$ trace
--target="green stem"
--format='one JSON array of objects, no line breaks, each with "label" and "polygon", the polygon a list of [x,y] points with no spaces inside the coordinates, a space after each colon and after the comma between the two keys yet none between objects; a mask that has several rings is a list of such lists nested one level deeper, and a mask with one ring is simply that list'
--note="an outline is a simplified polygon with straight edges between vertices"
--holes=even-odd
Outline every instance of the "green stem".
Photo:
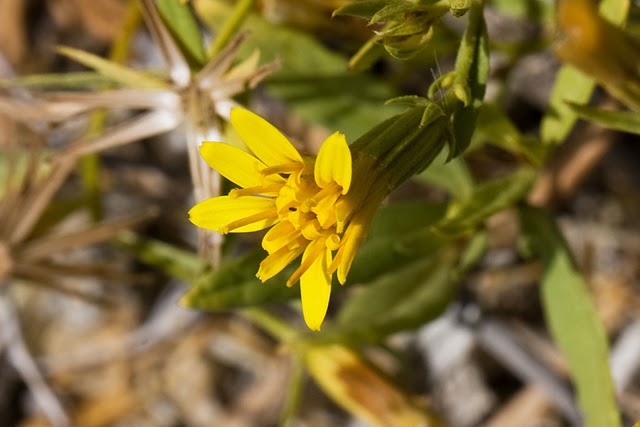
[{"label": "green stem", "polygon": [[242,310],[243,316],[254,322],[283,343],[293,343],[293,340],[298,334],[297,330],[293,328],[286,323],[276,317],[261,309],[253,307]]},{"label": "green stem", "polygon": [[255,3],[255,0],[239,0],[236,5],[230,17],[226,21],[209,47],[208,54],[210,58],[211,58],[219,52],[221,51],[231,38],[238,30],[242,25],[249,14],[250,10]]},{"label": "green stem", "polygon": [[286,398],[282,412],[278,423],[278,427],[287,427],[291,426],[294,417],[300,405],[303,391],[302,389],[304,377],[304,365],[302,361],[299,357],[294,357],[291,372],[291,377],[287,389]]}]

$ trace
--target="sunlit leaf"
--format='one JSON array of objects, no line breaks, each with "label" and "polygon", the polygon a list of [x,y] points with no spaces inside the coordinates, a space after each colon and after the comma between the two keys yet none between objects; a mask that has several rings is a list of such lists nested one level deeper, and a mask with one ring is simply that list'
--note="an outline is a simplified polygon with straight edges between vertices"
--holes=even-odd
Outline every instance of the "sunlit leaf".
[{"label": "sunlit leaf", "polygon": [[161,88],[170,88],[167,83],[148,73],[135,70],[87,52],[77,49],[66,47],[59,47],[58,51],[62,54],[80,63],[113,80],[125,85],[138,88],[152,88],[156,89]]},{"label": "sunlit leaf", "polygon": [[[570,65],[564,65],[557,74],[549,103],[548,109],[542,120],[540,131],[541,140],[546,145],[554,146],[564,141],[573,127],[577,119],[577,114],[566,104],[569,102],[583,105],[587,103],[595,86],[594,80]],[[599,6],[601,13],[609,18],[611,22],[620,25],[625,21],[627,15],[629,0],[603,0]]]},{"label": "sunlit leaf", "polygon": [[127,233],[122,233],[117,240],[117,244],[131,252],[142,262],[155,267],[169,275],[184,281],[190,282],[198,273],[204,269],[205,264],[197,255],[190,251],[186,251],[169,244],[156,240],[142,237],[132,232]]},{"label": "sunlit leaf", "polygon": [[502,0],[488,0],[487,3],[493,8],[506,15],[521,19],[534,20],[543,24],[548,25],[552,24],[554,12],[554,4],[544,0],[528,0],[524,1]]},{"label": "sunlit leaf", "polygon": [[450,149],[449,158],[453,158],[465,151],[469,144],[475,128],[478,109],[482,104],[489,73],[489,42],[482,7],[475,5],[469,13],[469,23],[462,39],[456,60],[454,84],[452,90],[461,102],[453,113],[452,124],[452,137],[450,141]]},{"label": "sunlit leaf", "polygon": [[456,293],[456,288],[452,282],[454,260],[451,253],[444,251],[437,256],[419,258],[404,267],[383,275],[350,297],[341,310],[335,324],[326,328],[319,340],[343,340],[351,343],[364,341],[377,342],[391,334],[403,330],[414,329],[440,315],[445,309]]},{"label": "sunlit leaf", "polygon": [[544,211],[531,208],[522,208],[521,213],[521,223],[528,242],[544,264],[541,292],[546,319],[554,339],[566,358],[576,387],[579,403],[584,414],[586,427],[619,427],[621,423],[616,401],[608,360],[607,338],[602,323],[599,318],[585,282],[573,261],[568,247],[554,221]]},{"label": "sunlit leaf", "polygon": [[570,108],[581,118],[601,125],[608,128],[625,132],[640,134],[640,113],[638,112],[610,110],[606,110],[588,106],[571,103]]},{"label": "sunlit leaf", "polygon": [[526,195],[534,180],[535,174],[532,169],[522,168],[508,176],[483,183],[475,187],[473,194],[467,199],[451,203],[444,218],[434,226],[435,232],[447,235],[455,235],[463,233],[477,227],[487,218],[491,215],[515,204]]},{"label": "sunlit leaf", "polygon": [[469,0],[450,0],[450,11],[452,15],[456,17],[460,17],[467,13],[471,7],[473,1]]},{"label": "sunlit leaf", "polygon": [[396,5],[401,5],[406,2],[403,0],[363,0],[357,1],[350,2],[339,8],[333,12],[333,16],[343,15],[352,16],[368,19],[370,19],[380,10],[387,6]]},{"label": "sunlit leaf", "polygon": [[223,310],[260,305],[268,302],[283,301],[299,297],[300,291],[298,286],[289,287],[285,286],[287,279],[292,273],[295,265],[290,265],[266,283],[263,283],[255,276],[261,261],[267,254],[261,249],[257,249],[239,257],[225,259],[215,270],[201,272],[191,282],[191,287],[182,298],[181,302],[187,307],[208,310]]},{"label": "sunlit leaf", "polygon": [[5,79],[0,79],[0,87],[8,88],[17,87],[32,87],[48,89],[78,89],[101,88],[106,85],[116,83],[117,80],[100,74],[95,72],[70,72],[72,73],[48,74],[36,74]]},{"label": "sunlit leaf", "polygon": [[202,41],[202,35],[199,26],[186,2],[171,0],[157,0],[156,3],[160,13],[172,34],[180,44],[184,51],[200,66],[206,62],[207,58]]},{"label": "sunlit leaf", "polygon": [[448,192],[458,200],[463,200],[468,198],[472,193],[474,185],[468,169],[463,158],[459,157],[446,162],[446,152],[442,151],[431,165],[414,179],[442,189]]},{"label": "sunlit leaf", "polygon": [[540,141],[533,137],[523,135],[515,126],[500,108],[493,104],[485,104],[479,108],[476,129],[471,142],[472,147],[476,147],[481,144],[488,143],[498,146],[514,154],[523,156],[534,165],[538,166],[542,163],[544,156],[544,146]]},{"label": "sunlit leaf", "polygon": [[444,214],[445,209],[443,205],[439,205],[420,202],[408,202],[390,206],[380,210],[374,220],[367,238],[357,254],[348,276],[348,283],[366,283],[385,273],[399,268],[426,254],[435,253],[448,239],[433,235],[429,228],[434,223]]}]

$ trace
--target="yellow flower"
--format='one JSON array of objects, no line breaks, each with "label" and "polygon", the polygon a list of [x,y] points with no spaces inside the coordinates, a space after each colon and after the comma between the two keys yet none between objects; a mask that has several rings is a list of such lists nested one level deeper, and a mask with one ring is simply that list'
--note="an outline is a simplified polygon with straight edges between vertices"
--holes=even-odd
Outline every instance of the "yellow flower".
[{"label": "yellow flower", "polygon": [[640,84],[638,74],[640,67],[640,43],[638,39],[612,23],[601,15],[596,4],[590,0],[559,0],[557,4],[556,19],[559,36],[555,44],[555,51],[559,57],[595,79],[599,83],[612,95],[632,109],[640,110]]},{"label": "yellow flower", "polygon": [[[379,203],[385,195],[384,191],[373,191],[377,197],[371,198],[371,188],[376,179],[370,174],[375,159],[366,155],[356,164],[354,173],[351,152],[344,136],[336,131],[323,142],[317,157],[301,155],[283,134],[262,118],[247,110],[235,107],[230,114],[231,123],[251,152],[221,142],[204,142],[201,148],[201,155],[210,166],[241,188],[234,189],[226,196],[215,197],[199,203],[189,211],[190,219],[197,226],[223,233],[256,231],[272,227],[263,238],[262,245],[269,255],[261,262],[257,277],[263,281],[269,280],[302,254],[301,263],[287,281],[288,287],[300,280],[302,308],[305,321],[310,329],[319,330],[325,316],[329,301],[333,273],[337,271],[339,282],[344,283],[357,249],[364,237]],[[357,181],[352,182],[352,176],[358,177]],[[363,203],[367,199],[374,203]]]}]

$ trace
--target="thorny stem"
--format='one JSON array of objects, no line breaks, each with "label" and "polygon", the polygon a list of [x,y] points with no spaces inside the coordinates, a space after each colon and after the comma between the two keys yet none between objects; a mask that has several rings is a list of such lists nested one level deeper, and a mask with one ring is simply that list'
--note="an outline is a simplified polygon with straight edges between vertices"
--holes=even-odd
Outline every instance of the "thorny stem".
[{"label": "thorny stem", "polygon": [[[212,197],[219,196],[221,191],[221,177],[214,169],[210,168],[200,156],[199,149],[203,141],[219,141],[223,140],[220,122],[215,113],[215,109],[210,100],[193,87],[187,96],[186,129],[187,149],[192,181],[194,189],[194,197],[196,203]],[[212,266],[217,266],[221,258],[221,248],[224,237],[215,231],[199,229],[199,251]]]},{"label": "thorny stem", "polygon": [[53,197],[64,181],[72,170],[76,163],[76,159],[72,156],[66,156],[58,159],[52,166],[53,170],[47,181],[41,184],[33,193],[26,202],[29,207],[28,211],[19,219],[12,231],[8,243],[13,244],[23,240],[32,230]]},{"label": "thorny stem", "polygon": [[236,5],[230,17],[226,21],[218,33],[218,35],[210,45],[208,52],[209,57],[211,58],[219,52],[237,32],[249,14],[250,10],[255,3],[255,0],[240,0]]}]

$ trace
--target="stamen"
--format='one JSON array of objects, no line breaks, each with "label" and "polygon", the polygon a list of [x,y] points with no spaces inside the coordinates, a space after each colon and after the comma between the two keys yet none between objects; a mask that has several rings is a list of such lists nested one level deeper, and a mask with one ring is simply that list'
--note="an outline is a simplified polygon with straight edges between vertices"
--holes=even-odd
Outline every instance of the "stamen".
[{"label": "stamen", "polygon": [[320,239],[313,242],[313,247],[305,258],[304,255],[300,266],[290,277],[287,281],[286,285],[290,287],[300,279],[303,274],[307,271],[316,260],[322,254],[325,249],[325,244],[324,239]]},{"label": "stamen", "polygon": [[229,192],[229,197],[234,198],[239,198],[237,197],[256,195],[268,193],[276,193],[279,191],[283,184],[272,184],[268,185],[264,185],[239,189],[234,189]]},{"label": "stamen", "polygon": [[303,169],[303,165],[299,163],[292,163],[288,164],[284,164],[268,167],[261,170],[261,174],[265,176],[276,174],[290,174],[299,171]]},{"label": "stamen", "polygon": [[340,187],[337,183],[333,182],[330,185],[318,192],[311,198],[305,201],[305,204],[311,207],[316,206],[320,201],[326,197],[330,196],[334,196],[337,198],[335,195],[336,191],[340,195]]},{"label": "stamen", "polygon": [[338,249],[340,246],[341,241],[340,237],[336,234],[332,234],[327,238],[326,242],[326,246],[329,250],[333,251]]},{"label": "stamen", "polygon": [[260,267],[256,276],[263,282],[273,277],[281,271],[290,263],[296,259],[299,255],[303,253],[306,247],[304,239],[298,239],[299,246],[295,246],[293,241],[290,245],[281,248],[277,251],[269,255],[261,262]]},{"label": "stamen", "polygon": [[277,211],[274,209],[270,209],[232,222],[222,227],[217,231],[222,234],[226,234],[233,230],[259,221],[268,219],[273,218],[277,218]]},{"label": "stamen", "polygon": [[334,273],[338,268],[342,260],[343,256],[343,252],[342,250],[338,250],[338,251],[328,268],[327,271],[330,275]]}]

